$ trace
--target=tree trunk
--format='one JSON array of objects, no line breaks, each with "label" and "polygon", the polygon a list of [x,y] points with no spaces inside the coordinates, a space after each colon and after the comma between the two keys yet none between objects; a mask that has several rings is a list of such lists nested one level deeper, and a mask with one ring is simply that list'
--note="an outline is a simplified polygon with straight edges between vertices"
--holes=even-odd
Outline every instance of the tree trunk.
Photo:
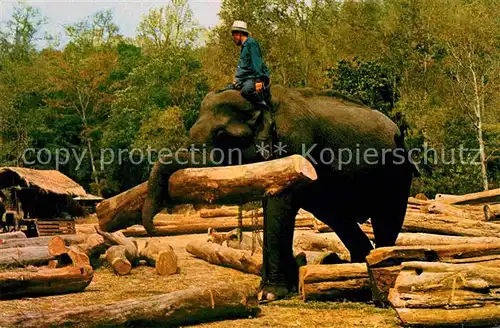
[{"label": "tree trunk", "polygon": [[[238,206],[224,206],[220,208],[210,209],[201,209],[199,213],[201,218],[213,218],[234,217],[238,217]],[[253,217],[255,211],[243,211],[243,217]],[[263,217],[263,208],[258,208],[257,213],[258,217]]]},{"label": "tree trunk", "polygon": [[426,214],[407,213],[403,224],[402,231],[405,232],[417,232],[432,233],[448,235],[468,236],[475,237],[500,237],[500,225],[493,223],[475,220],[465,219],[448,216],[442,216]]},{"label": "tree trunk", "polygon": [[485,205],[484,205],[483,209],[484,215],[484,219],[487,221],[496,221],[500,220],[500,204],[495,204],[487,205],[489,204]]},{"label": "tree trunk", "polygon": [[478,244],[485,244],[498,245],[500,248],[500,238],[492,237],[473,237],[451,236],[434,234],[418,233],[399,233],[396,243],[396,246],[410,246],[433,245],[455,245]]},{"label": "tree trunk", "polygon": [[196,288],[181,290],[171,293],[143,298],[127,300],[103,305],[101,304],[92,306],[38,313],[21,313],[17,315],[0,317],[0,326],[13,326],[29,328],[56,326],[69,326],[77,328],[83,327],[110,326],[179,326],[211,321],[235,318],[247,318],[255,315],[259,312],[256,295],[256,291],[244,288],[239,285],[230,285],[213,288]]},{"label": "tree trunk", "polygon": [[411,261],[423,261],[432,262],[439,261],[443,262],[480,263],[500,264],[500,245],[471,244],[469,245],[441,245],[384,247],[373,250],[366,258],[368,269],[370,275],[373,299],[375,303],[382,306],[387,305],[387,298],[389,291],[394,285],[395,280],[401,269],[401,263]]},{"label": "tree trunk", "polygon": [[474,193],[462,195],[458,195],[436,194],[435,199],[448,204],[463,205],[474,205],[490,203],[496,203],[500,202],[500,188],[496,188],[498,189],[493,189]]},{"label": "tree trunk", "polygon": [[70,259],[72,263],[82,266],[83,265],[90,265],[95,266],[96,261],[99,259],[100,255],[104,253],[107,247],[105,244],[103,237],[97,234],[92,234],[88,235],[69,235],[71,238],[65,238],[61,236],[53,236],[48,243],[48,248],[50,254],[63,260],[62,263],[66,262],[63,255],[67,255]]},{"label": "tree trunk", "polygon": [[21,231],[13,231],[15,232],[1,233],[0,236],[0,242],[1,244],[4,240],[17,239],[27,239],[27,236]]},{"label": "tree trunk", "polygon": [[143,259],[151,266],[155,267],[157,274],[164,276],[174,274],[177,272],[178,266],[177,261],[177,257],[172,247],[168,244],[157,239],[153,239],[148,241],[143,249],[139,252],[139,256]]},{"label": "tree trunk", "polygon": [[[167,236],[189,234],[197,234],[206,233],[210,227],[220,232],[227,232],[239,227],[237,218],[204,219],[200,219],[199,217],[187,217],[181,221],[161,221],[165,216],[161,214],[156,215],[155,230],[154,236]],[[145,229],[141,226],[135,226],[123,230],[123,234],[128,237],[144,237],[148,235]],[[259,220],[258,224],[256,224],[249,218],[243,218],[242,223],[242,230],[246,231],[250,231],[263,228],[263,220]],[[304,217],[296,216],[295,228],[312,228],[313,224],[311,217]]]},{"label": "tree trunk", "polygon": [[51,238],[53,237],[51,236],[42,236],[44,237],[25,238],[21,238],[2,240],[4,241],[0,243],[0,250],[10,248],[15,248],[39,246],[46,246]]},{"label": "tree trunk", "polygon": [[113,197],[102,201],[96,206],[96,213],[99,220],[99,227],[104,231],[112,232],[137,224],[141,224],[142,220],[142,209],[148,190],[148,183],[147,181],[135,187]]},{"label": "tree trunk", "polygon": [[336,234],[333,233],[327,238],[314,235],[299,235],[294,238],[294,248],[306,251],[330,251],[338,254],[340,258],[346,260],[350,260],[350,253],[340,239]]},{"label": "tree trunk", "polygon": [[243,165],[206,168],[188,168],[177,171],[170,177],[168,189],[170,197],[175,203],[242,204],[268,197],[276,196],[284,192],[289,192],[308,184],[317,179],[315,170],[311,163],[298,154],[287,157],[264,162]]},{"label": "tree trunk", "polygon": [[0,267],[2,266],[21,267],[31,265],[44,265],[55,258],[49,254],[47,246],[29,246],[31,247],[13,248],[9,248],[1,250],[0,255]]},{"label": "tree trunk", "polygon": [[247,273],[261,275],[262,265],[262,256],[252,256],[249,251],[239,250],[233,249],[228,247],[224,247],[218,244],[202,241],[193,241],[187,244],[186,249],[187,252],[196,256],[210,263],[232,268]]},{"label": "tree trunk", "polygon": [[89,267],[82,267],[71,266],[57,269],[39,269],[35,271],[26,271],[6,272],[0,273],[0,299],[9,299],[30,296],[38,296],[53,295],[78,292],[83,290],[89,285],[93,277],[93,270]]},{"label": "tree trunk", "polygon": [[394,285],[389,294],[389,300],[401,319],[404,325],[432,325],[436,326],[453,325],[459,326],[480,325],[495,325],[500,323],[500,299],[498,292],[500,285],[500,269],[498,265],[490,267],[485,265],[432,263],[418,262],[407,262],[402,265],[402,269],[397,278]]},{"label": "tree trunk", "polygon": [[[265,162],[245,165],[203,168],[189,168],[176,171],[169,179],[169,195],[175,203],[202,203],[241,204],[293,190],[311,182],[317,178],[314,168],[306,159],[298,155],[293,155],[288,157]],[[114,231],[141,223],[143,204],[148,192],[147,182],[109,199],[102,201],[96,209],[100,228],[104,231]]]},{"label": "tree trunk", "polygon": [[454,217],[467,219],[478,220],[484,220],[484,212],[483,207],[479,206],[455,206],[447,204],[440,202],[434,202],[426,206],[422,207],[422,212],[426,213],[437,214],[441,214]]},{"label": "tree trunk", "polygon": [[124,275],[129,274],[132,268],[131,260],[127,259],[127,247],[120,245],[111,246],[106,252],[105,256],[108,263],[112,266],[115,273],[119,275]]},{"label": "tree trunk", "polygon": [[104,237],[105,241],[110,245],[117,245],[124,246],[126,250],[126,257],[130,260],[133,265],[135,265],[138,258],[138,250],[136,242],[131,239],[126,237],[121,231],[110,233],[104,232],[98,229],[96,229],[99,234]]},{"label": "tree trunk", "polygon": [[341,300],[345,299],[352,300],[370,300],[370,284],[366,264],[357,263],[347,264],[319,265],[308,265],[300,267],[299,272],[299,288],[300,294],[304,301],[313,300]]}]

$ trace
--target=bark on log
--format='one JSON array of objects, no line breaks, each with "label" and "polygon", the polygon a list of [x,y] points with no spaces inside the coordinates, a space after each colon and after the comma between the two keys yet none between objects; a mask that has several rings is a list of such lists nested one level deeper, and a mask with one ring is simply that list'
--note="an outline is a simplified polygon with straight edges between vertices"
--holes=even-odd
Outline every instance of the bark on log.
[{"label": "bark on log", "polygon": [[500,297],[498,293],[500,286],[500,268],[469,264],[456,264],[413,262],[407,262],[402,264],[402,269],[397,278],[394,287],[389,292],[389,300],[404,324],[409,325],[494,325],[500,323]]},{"label": "bark on log", "polygon": [[187,252],[210,263],[232,268],[247,273],[261,275],[262,265],[262,255],[252,256],[250,251],[238,250],[212,243],[203,241],[193,241],[187,244],[186,249]]},{"label": "bark on log", "polygon": [[231,285],[212,288],[194,288],[171,293],[143,298],[133,299],[102,305],[102,304],[65,310],[51,311],[32,313],[21,313],[17,315],[0,317],[0,326],[34,328],[42,327],[65,326],[78,328],[82,327],[111,326],[135,326],[139,327],[150,326],[181,326],[198,323],[234,318],[246,318],[257,315],[259,311],[257,302],[256,291],[237,285]]},{"label": "bark on log", "polygon": [[[317,179],[316,173],[310,162],[300,155],[293,155],[288,157],[259,163],[245,165],[209,168],[195,168],[179,170],[172,175],[169,180],[169,193],[172,200],[177,203],[203,203],[242,204],[247,202],[277,195],[281,193],[294,190]],[[109,199],[100,202],[96,209],[100,228],[104,231],[110,232],[119,230],[142,222],[142,209],[147,193],[147,181],[140,185]]]},{"label": "bark on log", "polygon": [[142,222],[142,209],[148,190],[148,181],[111,198],[101,201],[96,208],[96,213],[99,220],[99,227],[104,231],[113,232]]},{"label": "bark on log", "polygon": [[66,252],[68,247],[79,251],[87,254],[90,259],[94,259],[100,256],[107,248],[103,237],[97,234],[90,234],[86,235],[79,235],[57,236],[51,237],[48,243],[49,252],[54,256],[57,256]]},{"label": "bark on log", "polygon": [[1,249],[12,248],[20,247],[39,246],[47,246],[48,243],[52,236],[42,236],[44,237],[25,238],[27,239],[20,238],[3,240],[0,244],[0,251]]},{"label": "bark on log", "polygon": [[467,245],[442,245],[386,247],[375,249],[366,257],[371,283],[373,300],[377,305],[384,306],[388,304],[387,299],[389,289],[393,287],[396,279],[401,269],[401,263],[409,261],[422,261],[433,262],[438,261],[445,262],[480,263],[486,265],[491,265],[500,264],[500,245],[496,244],[491,245],[485,244],[469,244]]},{"label": "bark on log", "polygon": [[4,249],[0,251],[0,266],[17,267],[23,267],[29,265],[37,265],[39,266],[47,264],[49,261],[55,258],[49,254],[47,246],[32,246],[30,247],[14,248],[10,248]]},{"label": "bark on log", "polygon": [[138,260],[138,250],[137,245],[132,239],[128,238],[120,231],[115,232],[111,233],[105,232],[101,230],[96,227],[98,234],[102,236],[109,245],[116,245],[123,246],[126,251],[126,257],[134,266]]},{"label": "bark on log", "polygon": [[419,205],[427,205],[431,203],[433,202],[429,200],[424,200],[418,199],[414,197],[409,197],[408,200],[408,204]]},{"label": "bark on log", "polygon": [[500,220],[500,204],[492,204],[490,205],[484,205],[483,210],[484,215],[484,219],[487,221],[496,221]]},{"label": "bark on log", "polygon": [[[295,258],[299,266],[306,265],[334,264],[347,263],[346,259],[341,259],[338,254],[330,251],[314,251],[296,250]],[[298,260],[303,258],[305,260]]]},{"label": "bark on log", "polygon": [[434,234],[420,233],[399,233],[396,243],[396,246],[411,246],[434,245],[455,245],[478,244],[485,244],[498,245],[500,248],[500,238],[492,237],[474,237],[452,236]]},{"label": "bark on log", "polygon": [[350,253],[340,239],[336,234],[332,233],[326,238],[322,236],[308,235],[299,235],[294,238],[294,248],[306,251],[330,251],[336,253],[341,259],[350,261]]},{"label": "bark on log", "polygon": [[173,249],[170,245],[157,239],[153,239],[148,241],[143,249],[139,252],[139,256],[147,262],[151,266],[155,267],[157,274],[162,276],[167,275],[175,274],[178,268],[177,257]]},{"label": "bark on log", "polygon": [[484,209],[480,206],[474,206],[470,205],[456,206],[439,202],[434,202],[421,208],[423,213],[439,214],[461,218],[475,220],[484,220]]},{"label": "bark on log", "polygon": [[313,300],[340,300],[344,299],[353,300],[368,300],[370,297],[370,284],[366,264],[356,263],[348,264],[320,265],[308,265],[300,267],[299,272],[299,288],[300,294],[304,301]]},{"label": "bark on log", "polygon": [[127,247],[120,245],[111,246],[106,252],[105,255],[107,261],[112,267],[115,273],[119,275],[124,275],[129,274],[132,268],[132,263],[127,257]]},{"label": "bark on log", "polygon": [[[238,206],[223,206],[223,207],[212,209],[201,209],[199,213],[201,218],[215,218],[234,217],[238,217]],[[249,211],[243,211],[242,216],[246,218],[254,216],[254,211]],[[263,217],[263,208],[259,208],[257,211],[257,217]]]},{"label": "bark on log", "polygon": [[[160,214],[156,216],[158,218],[155,223],[155,231],[154,236],[167,236],[189,234],[197,234],[206,233],[209,228],[213,228],[220,232],[226,232],[239,227],[237,218],[211,219],[201,219],[198,217],[185,217],[185,219],[181,221],[162,221],[162,218],[166,216]],[[144,228],[141,226],[134,226],[122,231],[125,236],[130,237],[143,237],[148,235]],[[256,228],[261,230],[263,227],[263,220],[260,220],[256,226],[253,222],[251,218],[244,218],[242,221],[242,231],[252,231]],[[304,217],[296,216],[295,228],[312,228],[313,224],[312,219],[308,216]]]},{"label": "bark on log", "polygon": [[454,195],[440,194],[436,194],[435,199],[441,202],[449,204],[464,205],[468,204],[473,205],[491,203],[496,203],[500,202],[500,188],[494,189],[480,192],[462,195]]},{"label": "bark on log", "polygon": [[15,232],[1,233],[0,236],[0,244],[3,240],[16,239],[27,239],[27,236],[21,231],[13,231]]},{"label": "bark on log", "polygon": [[0,299],[10,299],[28,296],[36,296],[53,295],[71,293],[82,291],[89,285],[93,277],[93,271],[89,266],[83,267],[70,266],[57,269],[39,269],[35,271],[9,272],[0,273]]},{"label": "bark on log", "polygon": [[289,192],[315,181],[318,178],[314,168],[308,160],[299,155],[292,155],[287,157],[268,161],[244,165],[206,168],[190,168],[177,171],[170,177],[168,189],[170,197],[175,203],[242,204],[268,197],[276,196],[284,192]]},{"label": "bark on log", "polygon": [[402,231],[405,232],[419,232],[461,236],[482,237],[500,237],[500,225],[495,223],[459,218],[448,216],[444,216],[428,214],[407,213],[403,224]]}]

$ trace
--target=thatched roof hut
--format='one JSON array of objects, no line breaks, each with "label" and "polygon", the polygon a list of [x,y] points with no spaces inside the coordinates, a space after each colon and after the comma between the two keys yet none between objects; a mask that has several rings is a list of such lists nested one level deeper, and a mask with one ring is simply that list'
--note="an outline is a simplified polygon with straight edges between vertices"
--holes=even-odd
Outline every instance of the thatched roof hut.
[{"label": "thatched roof hut", "polygon": [[47,194],[68,195],[74,197],[78,196],[83,197],[87,196],[87,192],[83,188],[83,187],[62,173],[56,170],[39,170],[17,167],[0,167],[0,189],[6,188],[14,186],[19,186],[25,188],[32,188],[36,189],[41,193]]},{"label": "thatched roof hut", "polygon": [[76,197],[83,198],[91,196],[85,191],[83,187],[65,175],[56,170],[40,170],[16,167],[0,167],[0,189],[11,188],[11,206],[18,209],[20,203],[25,217],[36,218],[42,218],[75,217],[82,216],[86,213],[83,208],[74,198]]}]

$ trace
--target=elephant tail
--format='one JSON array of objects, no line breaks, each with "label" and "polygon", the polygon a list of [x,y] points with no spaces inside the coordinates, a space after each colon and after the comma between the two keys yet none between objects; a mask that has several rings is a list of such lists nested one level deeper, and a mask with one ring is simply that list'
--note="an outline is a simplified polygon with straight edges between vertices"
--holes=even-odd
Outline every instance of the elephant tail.
[{"label": "elephant tail", "polygon": [[397,149],[402,149],[404,159],[404,163],[410,167],[411,174],[415,177],[420,177],[421,175],[420,171],[417,164],[413,161],[409,154],[408,150],[405,143],[405,134],[403,129],[400,133],[395,136],[395,141]]}]

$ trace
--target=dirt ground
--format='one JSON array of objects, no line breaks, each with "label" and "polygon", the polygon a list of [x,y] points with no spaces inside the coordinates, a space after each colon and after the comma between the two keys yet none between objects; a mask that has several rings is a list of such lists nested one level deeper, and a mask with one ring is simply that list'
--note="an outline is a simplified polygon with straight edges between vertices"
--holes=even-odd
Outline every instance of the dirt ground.
[{"label": "dirt ground", "polygon": [[[133,269],[131,274],[126,276],[118,276],[114,275],[111,268],[106,265],[96,270],[93,281],[83,293],[34,298],[26,298],[21,300],[1,301],[3,315],[43,311],[114,302],[131,298],[135,298],[155,295],[193,287],[204,287],[230,283],[246,284],[257,287],[260,277],[244,273],[231,269],[212,265],[193,257],[185,251],[185,245],[190,241],[196,239],[205,239],[207,235],[182,235],[184,236],[161,237],[170,243],[178,255],[180,271],[175,275],[164,277],[156,275],[153,268],[145,266],[140,266]],[[393,309],[380,309],[370,304],[346,302],[304,302],[296,296],[289,299],[261,305],[261,313],[255,318],[222,321],[198,325],[202,327],[337,327],[401,327]],[[137,238],[139,244],[145,242],[148,238]],[[313,233],[309,231],[300,231],[299,233]]]}]

